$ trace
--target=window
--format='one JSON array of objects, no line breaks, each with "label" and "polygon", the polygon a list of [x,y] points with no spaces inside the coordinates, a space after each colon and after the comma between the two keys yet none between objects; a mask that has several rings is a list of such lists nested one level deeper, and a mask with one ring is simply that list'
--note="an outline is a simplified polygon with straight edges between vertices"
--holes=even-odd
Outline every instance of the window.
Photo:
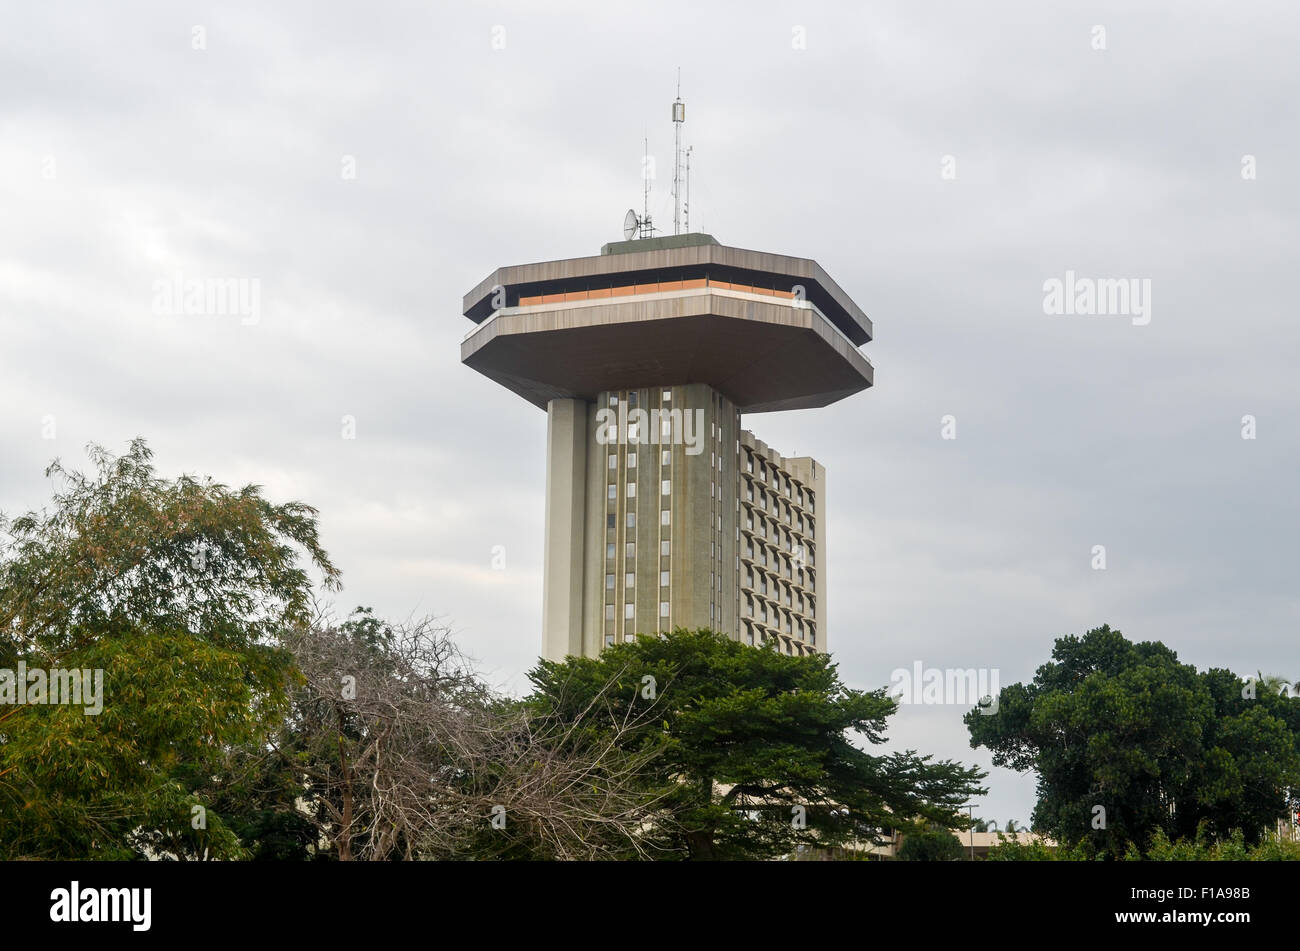
[{"label": "window", "polygon": [[627,512],[626,515],[626,528],[635,528],[635,512]]},{"label": "window", "polygon": [[638,423],[628,423],[628,438],[629,442],[636,442],[639,437]]},{"label": "window", "polygon": [[628,542],[625,546],[625,558],[629,561],[634,560],[636,547],[635,542]]},{"label": "window", "polygon": [[661,455],[661,465],[666,466],[671,466],[671,450],[662,450]]},{"label": "window", "polygon": [[616,468],[617,464],[617,456],[614,454],[610,454],[608,457],[608,469],[612,470]]},{"label": "window", "polygon": [[625,588],[629,597],[632,595],[635,584],[635,572],[627,572],[625,575]]},{"label": "window", "polygon": [[607,498],[610,500],[616,500],[616,486],[614,483],[610,483],[607,488]]},{"label": "window", "polygon": [[613,530],[616,526],[616,515],[610,512],[607,516],[607,530]]},{"label": "window", "polygon": [[666,496],[671,495],[671,480],[662,480],[661,485],[661,495]]},{"label": "window", "polygon": [[619,404],[619,397],[616,395],[610,395],[609,400],[609,407],[617,407]]},{"label": "window", "polygon": [[613,646],[614,642],[614,634],[607,634],[605,637],[605,642],[606,646]]},{"label": "window", "polygon": [[614,559],[616,551],[615,546],[612,542],[607,545],[607,551],[606,555],[607,559]]},{"label": "window", "polygon": [[669,571],[660,571],[660,584],[663,588],[669,586],[670,580],[670,575]]},{"label": "window", "polygon": [[605,604],[605,619],[608,621],[613,621],[615,616],[613,604]]},{"label": "window", "polygon": [[670,510],[666,509],[661,511],[661,526],[668,526],[670,523]]},{"label": "window", "polygon": [[636,482],[629,482],[627,485],[627,489],[626,493],[628,498],[634,498],[636,494]]},{"label": "window", "polygon": [[660,548],[661,556],[669,556],[670,552],[671,544],[669,540],[662,540]]},{"label": "window", "polygon": [[661,437],[666,438],[671,438],[672,434],[672,422],[671,418],[661,420]]},{"label": "window", "polygon": [[605,577],[606,581],[605,585],[607,590],[612,590],[614,587],[614,574],[608,572]]},{"label": "window", "polygon": [[639,391],[630,391],[628,395],[628,404],[629,408],[635,408],[638,404],[638,399]]},{"label": "window", "polygon": [[662,399],[665,403],[671,401],[672,393],[671,389],[664,389],[662,392]]},{"label": "window", "polygon": [[660,617],[667,618],[669,615],[669,601],[661,601],[659,605],[659,613]]},{"label": "window", "polygon": [[634,470],[637,465],[637,456],[635,452],[628,452],[626,465],[629,470]]},{"label": "window", "polygon": [[634,619],[634,604],[630,602],[625,604],[624,617],[625,620],[630,620]]}]

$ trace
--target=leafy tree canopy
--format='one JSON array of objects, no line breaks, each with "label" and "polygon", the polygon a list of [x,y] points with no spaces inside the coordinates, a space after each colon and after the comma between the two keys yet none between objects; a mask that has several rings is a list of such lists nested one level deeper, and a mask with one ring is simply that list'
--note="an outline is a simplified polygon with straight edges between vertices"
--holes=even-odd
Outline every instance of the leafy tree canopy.
[{"label": "leafy tree canopy", "polygon": [[980,771],[910,752],[873,756],[851,742],[853,733],[874,744],[884,741],[885,720],[897,707],[884,691],[864,692],[846,688],[827,655],[798,657],[740,644],[710,630],[675,632],[606,648],[599,657],[544,661],[529,675],[537,690],[526,702],[572,721],[595,704],[603,713],[603,730],[631,723],[624,742],[662,747],[651,763],[647,790],[662,798],[653,823],[665,854],[702,859],[764,858],[793,853],[799,846],[828,846],[859,838],[917,819],[948,827],[964,827],[968,820],[957,809],[980,789]]},{"label": "leafy tree canopy", "polygon": [[88,452],[95,469],[89,476],[54,463],[47,471],[59,484],[49,508],[0,521],[0,669],[26,668],[102,671],[102,713],[89,716],[80,705],[0,704],[0,857],[127,858],[150,854],[239,856],[238,841],[215,812],[199,813],[187,777],[202,774],[227,745],[255,741],[278,720],[285,706],[292,661],[278,640],[287,627],[308,621],[313,585],[302,556],[315,566],[326,588],[337,587],[339,574],[318,542],[315,509],[298,502],[272,505],[255,485],[235,490],[207,479],[158,477],[145,441],[135,440],[121,457],[93,445]]},{"label": "leafy tree canopy", "polygon": [[1124,856],[1131,842],[1147,846],[1158,832],[1172,839],[1196,837],[1199,827],[1219,839],[1240,828],[1249,844],[1255,842],[1295,805],[1291,790],[1300,789],[1300,700],[1218,669],[1203,672],[1179,662],[1174,652],[1159,642],[1131,643],[1119,632],[1105,625],[1082,635],[1057,639],[1050,661],[1039,668],[1033,682],[1004,687],[992,716],[974,711],[965,717],[973,745],[990,748],[995,765],[1037,772],[1039,797],[1031,825],[1061,842],[1083,842],[1095,855]]}]

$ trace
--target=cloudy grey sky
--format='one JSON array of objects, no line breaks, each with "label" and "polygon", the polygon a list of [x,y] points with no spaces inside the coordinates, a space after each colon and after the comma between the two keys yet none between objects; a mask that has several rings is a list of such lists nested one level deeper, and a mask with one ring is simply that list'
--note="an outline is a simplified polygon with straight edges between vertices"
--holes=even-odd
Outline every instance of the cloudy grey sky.
[{"label": "cloudy grey sky", "polygon": [[[816,258],[875,321],[876,387],[822,411],[746,417],[746,425],[783,452],[813,455],[828,467],[828,635],[847,682],[881,687],[896,667],[997,667],[1004,684],[1031,677],[1057,637],[1109,622],[1134,639],[1161,639],[1194,664],[1300,675],[1296,565],[1300,327],[1294,287],[1300,218],[1297,56],[1300,14],[1294,3],[929,3],[203,3],[9,4],[0,15],[0,509],[14,513],[49,497],[41,470],[53,456],[81,462],[84,443],[149,439],[163,473],[199,472],[319,506],[325,542],[346,576],[339,606],[444,615],[499,684],[518,690],[540,646],[545,414],[459,364],[460,296],[497,266],[595,253],[639,202],[642,135],[662,168],[671,166],[670,102],[679,65],[694,152],[693,223],[726,244]],[[1151,319],[1045,315],[1043,283],[1066,274],[1151,281]],[[154,284],[175,277],[259,281],[259,319],[157,312]],[[891,744],[989,764],[968,746],[959,706],[905,707],[891,723]],[[995,769],[977,815],[1028,820],[1033,779]],[[671,222],[667,181],[659,182],[652,211]],[[1106,545],[1107,569],[1092,569],[1093,545]],[[941,439],[943,416],[955,416],[957,439]],[[490,567],[495,545],[506,547],[506,571]],[[342,439],[342,416],[355,417],[356,439]],[[1256,417],[1257,439],[1241,438],[1246,414]]]}]

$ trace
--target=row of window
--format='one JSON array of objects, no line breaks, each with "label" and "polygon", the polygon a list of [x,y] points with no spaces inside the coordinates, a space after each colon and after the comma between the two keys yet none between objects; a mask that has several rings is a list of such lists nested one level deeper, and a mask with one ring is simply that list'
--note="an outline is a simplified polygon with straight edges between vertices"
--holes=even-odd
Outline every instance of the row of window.
[{"label": "row of window", "polygon": [[[635,606],[633,602],[629,601],[624,604],[624,609],[623,616],[624,620],[633,620],[635,615]],[[605,606],[605,620],[611,622],[615,619],[616,613],[616,605],[608,603]],[[665,600],[660,602],[660,617],[668,617],[669,611],[669,602]]]},{"label": "row of window", "polygon": [[799,643],[787,637],[781,637],[747,621],[743,625],[744,629],[743,640],[750,645],[763,644],[770,637],[779,637],[779,646],[784,649],[784,653],[793,656],[806,656],[816,653],[815,644],[815,639],[809,644]]},{"label": "row of window", "polygon": [[[772,523],[771,539],[790,553],[797,564],[815,564],[815,546],[811,540],[782,529],[777,523]],[[747,532],[754,533],[756,520],[758,525],[757,533],[759,537],[765,539],[769,538],[768,523],[762,516],[755,517],[751,510],[746,509],[744,517],[744,528]],[[753,544],[751,539],[749,547],[749,557],[753,559]],[[766,547],[759,541],[759,549]]]},{"label": "row of window", "polygon": [[[634,475],[638,464],[637,453],[634,451],[629,451],[626,456],[626,466],[630,474]],[[612,452],[607,456],[608,468],[611,472],[617,469],[618,457],[616,452]],[[661,450],[661,465],[668,468],[671,464],[671,450]]]},{"label": "row of window", "polygon": [[[755,596],[761,598],[768,598],[777,605],[782,603],[786,606],[810,617],[816,617],[816,599],[810,591],[806,596],[803,591],[794,589],[791,585],[783,584],[778,581],[772,582],[772,595],[769,595],[768,578],[759,572],[756,586],[753,569],[747,569],[745,588]],[[746,593],[746,601],[752,596]],[[752,608],[748,613],[752,615]]]},{"label": "row of window", "polygon": [[806,632],[810,641],[815,644],[815,625],[812,620],[796,615],[793,611],[783,610],[776,604],[770,604],[761,597],[755,597],[745,594],[745,618],[756,618],[758,622],[767,625],[771,617],[771,626],[778,629],[784,627],[786,634],[796,634],[802,641]]},{"label": "row of window", "polygon": [[754,452],[746,451],[745,472],[758,478],[761,483],[768,484],[770,471],[772,488],[811,512],[815,512],[815,493],[810,489],[806,489],[788,475],[773,465],[766,463],[760,458],[756,458]]},{"label": "row of window", "polygon": [[[788,525],[795,527],[799,531],[810,535],[814,534],[815,527],[814,518],[810,515],[806,517],[799,511],[794,510],[789,503],[782,502],[773,495],[771,511]],[[764,512],[768,512],[768,495],[761,488],[757,492],[757,503],[754,486],[747,482],[745,492],[745,500],[752,505],[756,502],[758,509]]]}]

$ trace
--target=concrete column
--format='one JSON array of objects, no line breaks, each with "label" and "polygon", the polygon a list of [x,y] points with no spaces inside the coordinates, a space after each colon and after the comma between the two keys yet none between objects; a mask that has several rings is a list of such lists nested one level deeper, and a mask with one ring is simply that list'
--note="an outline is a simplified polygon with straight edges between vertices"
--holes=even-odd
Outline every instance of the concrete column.
[{"label": "concrete column", "polygon": [[555,399],[548,403],[548,426],[543,610],[543,657],[558,661],[569,655],[583,655],[583,578],[587,444],[587,404],[583,400]]}]

